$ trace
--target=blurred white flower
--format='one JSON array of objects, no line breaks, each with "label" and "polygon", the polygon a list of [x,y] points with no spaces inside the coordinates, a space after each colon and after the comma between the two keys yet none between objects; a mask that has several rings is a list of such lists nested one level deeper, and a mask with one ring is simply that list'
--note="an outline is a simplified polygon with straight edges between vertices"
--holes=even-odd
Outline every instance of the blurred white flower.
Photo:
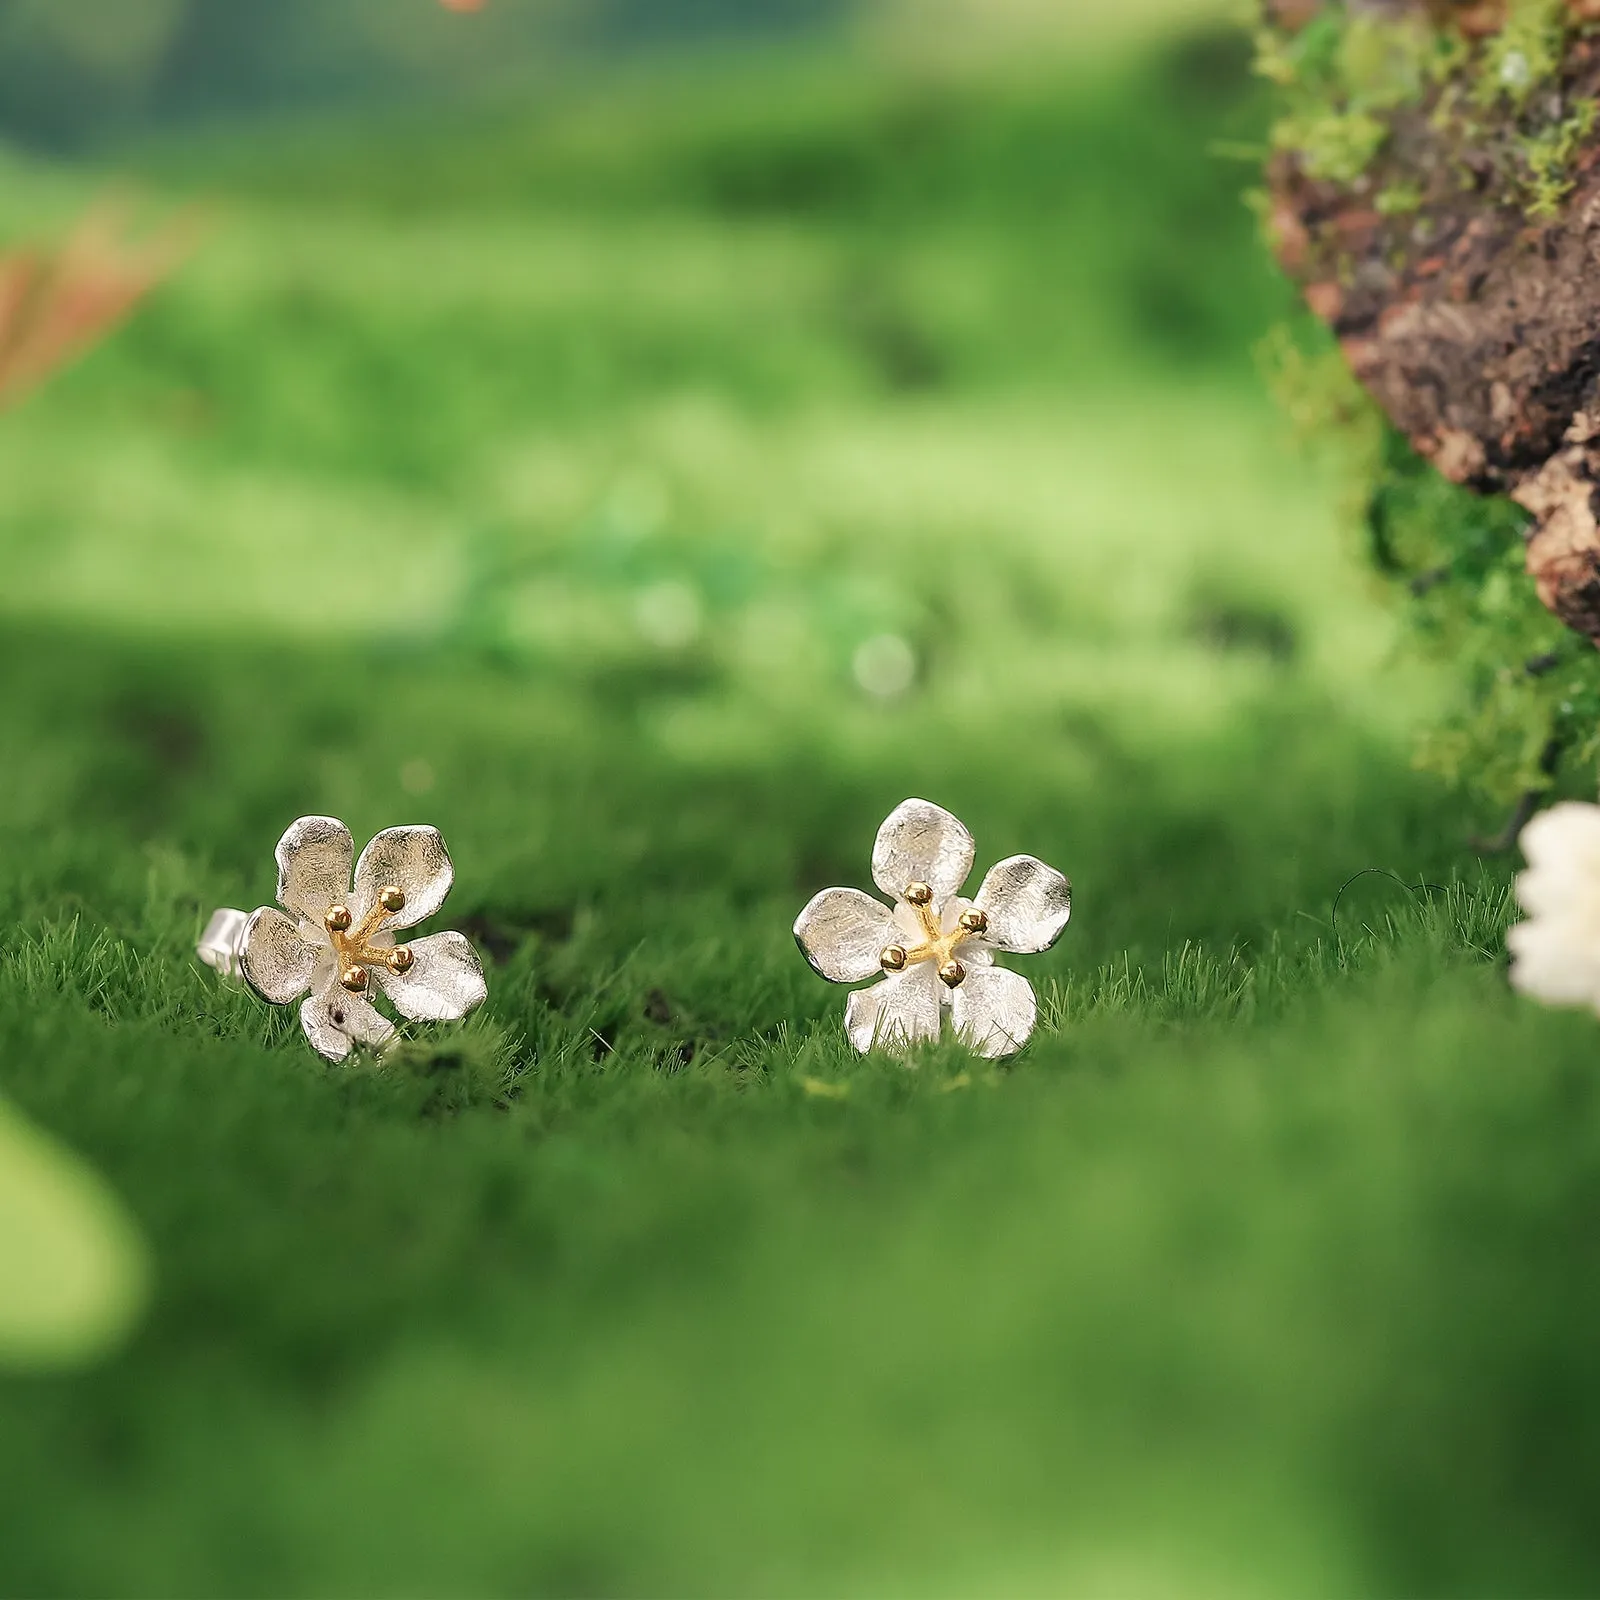
[{"label": "blurred white flower", "polygon": [[392,827],[375,835],[353,867],[354,841],[342,821],[314,815],[292,823],[277,847],[279,909],[261,907],[246,922],[239,954],[240,971],[253,990],[273,1004],[287,1004],[310,992],[299,1009],[303,1028],[311,1044],[328,1059],[341,1062],[357,1043],[378,1049],[394,1038],[395,1028],[368,1000],[375,983],[399,1014],[413,1020],[456,1020],[485,1000],[486,987],[479,957],[462,934],[447,931],[399,945],[394,935],[437,912],[453,884],[453,867],[439,831],[429,826]]},{"label": "blurred white flower", "polygon": [[1513,956],[1512,981],[1518,990],[1551,1005],[1586,1005],[1600,1012],[1600,806],[1571,802],[1555,806],[1526,825],[1519,843],[1529,866],[1516,880],[1516,895],[1528,919],[1508,930],[1507,943]]},{"label": "blurred white flower", "polygon": [[860,891],[843,887],[823,891],[810,902],[794,925],[795,938],[816,972],[833,983],[860,982],[883,971],[886,981],[850,995],[844,1022],[851,1043],[862,1053],[876,1046],[899,1050],[939,1037],[946,1007],[958,1035],[976,1052],[995,1059],[1018,1051],[1033,1031],[1038,1006],[1027,980],[994,964],[994,952],[1031,953],[1051,947],[1070,916],[1071,887],[1064,875],[1031,856],[1015,856],[992,867],[972,901],[959,894],[972,869],[976,850],[970,833],[952,814],[924,800],[910,799],[900,805],[882,825],[873,849],[872,874],[877,887],[896,901],[892,909]]},{"label": "blurred white flower", "polygon": [[852,663],[854,678],[863,690],[876,698],[885,699],[897,698],[907,692],[915,681],[917,670],[917,657],[911,645],[902,637],[892,634],[881,634],[864,641],[855,652]]}]

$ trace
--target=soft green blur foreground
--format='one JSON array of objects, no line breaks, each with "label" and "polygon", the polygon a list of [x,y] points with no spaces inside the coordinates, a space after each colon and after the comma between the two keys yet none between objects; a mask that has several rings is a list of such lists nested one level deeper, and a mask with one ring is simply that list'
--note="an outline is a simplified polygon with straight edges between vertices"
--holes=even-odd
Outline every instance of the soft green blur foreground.
[{"label": "soft green blur foreground", "polygon": [[[1239,40],[1113,37],[1073,57],[1027,68],[840,54],[635,72],[534,111],[522,104],[171,144],[138,161],[157,195],[212,197],[211,237],[180,277],[109,345],[0,422],[0,1091],[121,1191],[151,1247],[153,1309],[124,1350],[85,1374],[0,1377],[0,1591],[9,1594],[1547,1595],[1600,1589],[1600,1038],[1595,1021],[1518,1003],[1502,970],[1510,865],[1479,863],[1461,806],[1410,770],[1408,733],[1434,691],[1403,659],[1338,525],[1338,490],[1298,454],[1253,371],[1249,347],[1285,306],[1216,142],[1260,136]],[[980,865],[1026,850],[1073,874],[1076,917],[1052,955],[1013,963],[1040,987],[1047,1025],[1000,1071],[944,1046],[907,1065],[846,1050],[842,1003],[794,951],[789,925],[817,888],[862,884],[877,823],[908,794],[947,804],[976,832]],[[307,812],[441,826],[458,866],[445,913],[492,957],[490,1003],[465,1028],[429,1030],[386,1065],[328,1070],[283,1014],[216,984],[191,951],[211,906],[270,901],[278,833]],[[0,227],[37,233],[97,190],[100,175],[5,158]],[[856,681],[859,647],[888,634],[912,647],[915,685],[881,700]]]}]

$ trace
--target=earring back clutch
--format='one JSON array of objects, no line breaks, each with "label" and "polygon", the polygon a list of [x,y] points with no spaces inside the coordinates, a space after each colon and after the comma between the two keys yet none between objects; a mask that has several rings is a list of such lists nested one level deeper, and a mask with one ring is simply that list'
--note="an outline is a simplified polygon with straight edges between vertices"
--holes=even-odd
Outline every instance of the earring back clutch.
[{"label": "earring back clutch", "polygon": [[212,915],[196,947],[197,954],[204,963],[229,981],[243,983],[240,955],[245,928],[249,918],[247,913],[233,908],[218,908]]}]

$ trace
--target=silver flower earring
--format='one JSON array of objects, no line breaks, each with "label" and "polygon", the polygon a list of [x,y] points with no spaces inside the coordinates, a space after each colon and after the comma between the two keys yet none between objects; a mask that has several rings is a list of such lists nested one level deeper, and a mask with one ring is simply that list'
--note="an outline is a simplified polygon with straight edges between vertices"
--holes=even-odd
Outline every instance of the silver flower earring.
[{"label": "silver flower earring", "polygon": [[343,1061],[357,1044],[380,1050],[396,1037],[396,1027],[370,1003],[374,984],[403,1018],[429,1021],[458,1020],[484,1001],[487,991],[480,959],[464,935],[450,931],[399,944],[394,936],[437,912],[453,884],[453,866],[440,833],[429,826],[396,827],[376,834],[355,863],[352,835],[340,820],[312,815],[292,823],[277,846],[279,910],[265,906],[250,914],[226,908],[215,911],[196,950],[202,960],[229,980],[241,980],[268,1002],[285,1005],[306,995],[299,1014],[308,1040],[329,1061]]},{"label": "silver flower earring", "polygon": [[815,971],[834,983],[854,983],[884,972],[886,981],[850,995],[844,1021],[850,1042],[862,1053],[877,1046],[900,1050],[939,1036],[947,1006],[956,1032],[977,1053],[995,1059],[1018,1051],[1034,1030],[1038,1005],[1031,985],[1022,976],[994,964],[994,952],[1035,953],[1051,947],[1071,916],[1071,886],[1066,877],[1032,856],[1016,856],[993,866],[972,901],[959,896],[975,862],[972,835],[952,814],[924,800],[902,802],[880,828],[871,858],[876,886],[896,902],[892,909],[860,891],[846,888],[825,889],[810,902],[794,925],[795,939]]}]

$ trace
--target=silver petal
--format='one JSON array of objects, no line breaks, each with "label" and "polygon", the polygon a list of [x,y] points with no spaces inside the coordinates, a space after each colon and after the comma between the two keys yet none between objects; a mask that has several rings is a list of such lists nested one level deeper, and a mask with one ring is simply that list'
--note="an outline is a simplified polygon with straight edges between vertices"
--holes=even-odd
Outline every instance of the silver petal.
[{"label": "silver petal", "polygon": [[430,825],[394,827],[376,834],[363,851],[355,869],[352,911],[359,919],[375,904],[378,893],[385,886],[396,886],[405,894],[405,906],[387,923],[389,928],[408,928],[430,916],[441,907],[453,884],[453,865],[440,833]]},{"label": "silver petal", "polygon": [[990,923],[982,938],[993,947],[1013,953],[1035,953],[1048,949],[1059,937],[1069,920],[1071,908],[1071,884],[1064,875],[1031,855],[1019,855],[996,864],[985,877],[973,905],[987,914]]},{"label": "silver petal", "polygon": [[794,925],[794,937],[813,968],[827,980],[840,983],[859,982],[880,972],[882,950],[893,941],[894,918],[890,909],[863,892],[845,887],[823,890],[805,907]]},{"label": "silver petal", "polygon": [[875,1047],[892,1051],[903,1051],[922,1040],[939,1038],[941,1023],[942,986],[931,962],[923,962],[876,985],[851,993],[846,1007],[845,1024],[848,1037],[856,1049],[864,1054]]},{"label": "silver petal", "polygon": [[320,925],[329,907],[345,899],[349,893],[354,847],[349,830],[338,819],[321,816],[301,817],[287,829],[275,850],[279,872],[277,898],[285,909]]},{"label": "silver petal", "polygon": [[1031,985],[1017,973],[998,967],[970,968],[965,980],[952,993],[952,1020],[957,1032],[972,1049],[991,1060],[1013,1054],[1025,1044],[1034,1029],[1038,1005]]},{"label": "silver petal", "polygon": [[480,959],[468,940],[458,932],[444,932],[407,943],[414,962],[404,973],[394,973],[380,966],[372,969],[373,975],[397,1010],[408,1019],[434,1021],[459,1019],[484,1001],[487,991]]},{"label": "silver petal", "polygon": [[357,1043],[377,1050],[393,1039],[396,1029],[368,1001],[334,985],[308,997],[300,1007],[300,1018],[307,1038],[318,1052],[331,1061],[342,1062]]},{"label": "silver petal", "polygon": [[309,989],[319,960],[327,951],[303,938],[296,923],[278,909],[264,906],[253,913],[246,923],[239,951],[240,971],[246,982],[264,999],[275,1004],[286,1004],[296,999]]},{"label": "silver petal", "polygon": [[872,855],[872,877],[885,894],[901,899],[909,883],[923,882],[932,887],[936,904],[957,893],[971,872],[975,853],[974,840],[963,824],[949,812],[924,800],[909,799],[896,808],[879,830]]}]

